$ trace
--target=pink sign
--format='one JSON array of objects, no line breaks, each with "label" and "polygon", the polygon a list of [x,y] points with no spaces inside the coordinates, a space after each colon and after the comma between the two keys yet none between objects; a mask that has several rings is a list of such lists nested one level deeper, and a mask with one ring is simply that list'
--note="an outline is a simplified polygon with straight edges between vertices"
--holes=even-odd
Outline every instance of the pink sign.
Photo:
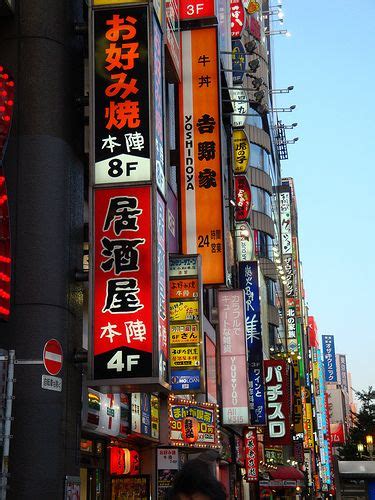
[{"label": "pink sign", "polygon": [[221,367],[222,373],[227,375],[222,380],[222,394],[223,424],[230,425],[249,424],[248,397],[248,383],[246,357],[244,311],[244,296],[242,290],[218,291],[218,301],[220,332],[221,360]]}]

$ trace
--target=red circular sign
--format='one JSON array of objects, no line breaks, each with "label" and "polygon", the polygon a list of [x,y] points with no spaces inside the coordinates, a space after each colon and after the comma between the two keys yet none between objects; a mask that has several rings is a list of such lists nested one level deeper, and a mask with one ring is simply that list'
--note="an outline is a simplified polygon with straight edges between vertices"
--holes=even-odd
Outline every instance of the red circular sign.
[{"label": "red circular sign", "polygon": [[60,342],[55,339],[51,339],[45,343],[43,354],[43,361],[45,368],[50,375],[57,375],[60,371],[62,367],[63,361],[63,353],[62,348]]}]

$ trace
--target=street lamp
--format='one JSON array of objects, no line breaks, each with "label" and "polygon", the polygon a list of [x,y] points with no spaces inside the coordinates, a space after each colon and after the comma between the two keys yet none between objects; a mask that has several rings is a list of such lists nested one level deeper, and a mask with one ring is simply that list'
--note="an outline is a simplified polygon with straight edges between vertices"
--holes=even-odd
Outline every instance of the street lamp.
[{"label": "street lamp", "polygon": [[373,458],[373,436],[371,435],[366,435],[366,439],[367,449],[369,453],[370,457],[370,460],[374,459]]},{"label": "street lamp", "polygon": [[362,452],[363,454],[364,449],[364,445],[361,443],[357,443],[357,449],[361,457]]}]

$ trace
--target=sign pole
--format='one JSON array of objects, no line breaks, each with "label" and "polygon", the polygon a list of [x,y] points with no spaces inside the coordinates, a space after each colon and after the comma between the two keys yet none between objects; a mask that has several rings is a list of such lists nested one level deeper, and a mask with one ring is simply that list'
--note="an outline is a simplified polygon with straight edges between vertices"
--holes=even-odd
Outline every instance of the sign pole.
[{"label": "sign pole", "polygon": [[3,436],[3,447],[2,466],[1,489],[1,500],[6,500],[8,475],[9,455],[11,432],[12,407],[13,399],[14,374],[15,354],[14,350],[9,350],[8,361],[7,384],[6,391],[5,418]]}]

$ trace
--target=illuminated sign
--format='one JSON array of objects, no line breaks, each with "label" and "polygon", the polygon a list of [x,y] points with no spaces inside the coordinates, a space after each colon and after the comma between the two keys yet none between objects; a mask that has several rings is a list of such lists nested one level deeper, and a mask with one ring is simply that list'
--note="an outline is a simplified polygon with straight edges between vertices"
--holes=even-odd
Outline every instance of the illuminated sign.
[{"label": "illuminated sign", "polygon": [[219,440],[217,422],[218,405],[211,403],[198,403],[185,400],[177,400],[172,396],[169,397],[169,432],[170,444],[173,446],[181,446],[207,448],[219,448]]},{"label": "illuminated sign", "polygon": [[182,57],[184,61],[180,91],[180,99],[181,161],[181,229],[183,253],[190,254],[199,253],[202,257],[202,270],[203,284],[221,284],[225,282],[224,254],[225,248],[223,230],[223,201],[221,171],[221,152],[219,102],[219,66],[217,50],[217,28],[204,28],[182,32]]},{"label": "illuminated sign", "polygon": [[248,222],[244,221],[235,223],[236,249],[237,247],[237,258],[238,262],[245,261],[250,261],[254,259],[254,244],[253,233],[251,228]]},{"label": "illuminated sign", "polygon": [[247,169],[249,163],[250,155],[250,144],[246,133],[244,129],[234,129],[232,136],[234,155],[234,173],[237,174],[245,173]]},{"label": "illuminated sign", "polygon": [[279,194],[281,225],[281,242],[282,250],[283,254],[292,254],[292,240],[291,217],[291,209],[290,192],[281,192]]},{"label": "illuminated sign", "polygon": [[251,192],[249,183],[246,176],[240,175],[235,177],[235,186],[236,202],[235,217],[236,221],[241,221],[247,219],[249,215],[251,203]]},{"label": "illuminated sign", "polygon": [[325,378],[326,382],[333,383],[331,382],[337,383],[337,373],[336,360],[334,339],[334,335],[322,335],[323,354],[324,368],[325,374]]},{"label": "illuminated sign", "polygon": [[232,75],[233,79],[233,83],[238,85],[242,84],[246,68],[246,58],[245,49],[241,41],[242,40],[232,40],[232,68],[233,72]]},{"label": "illuminated sign", "polygon": [[232,38],[240,38],[244,29],[245,25],[245,11],[244,6],[242,0],[230,0],[230,4],[231,26],[231,34]]},{"label": "illuminated sign", "polygon": [[248,107],[249,100],[246,92],[241,87],[237,87],[239,88],[234,88],[229,91],[233,109],[232,118],[232,127],[242,128],[244,125],[247,117],[249,106]]},{"label": "illuminated sign", "polygon": [[183,20],[195,19],[206,18],[215,16],[215,0],[180,0],[180,19]]},{"label": "illuminated sign", "polygon": [[200,346],[190,346],[188,347],[182,346],[178,347],[171,347],[170,351],[170,355],[171,367],[195,367],[200,366]]},{"label": "illuminated sign", "polygon": [[256,429],[245,429],[244,434],[245,460],[245,469],[246,473],[245,478],[247,482],[254,482],[258,481],[259,477],[258,449],[258,445],[257,438]]}]

